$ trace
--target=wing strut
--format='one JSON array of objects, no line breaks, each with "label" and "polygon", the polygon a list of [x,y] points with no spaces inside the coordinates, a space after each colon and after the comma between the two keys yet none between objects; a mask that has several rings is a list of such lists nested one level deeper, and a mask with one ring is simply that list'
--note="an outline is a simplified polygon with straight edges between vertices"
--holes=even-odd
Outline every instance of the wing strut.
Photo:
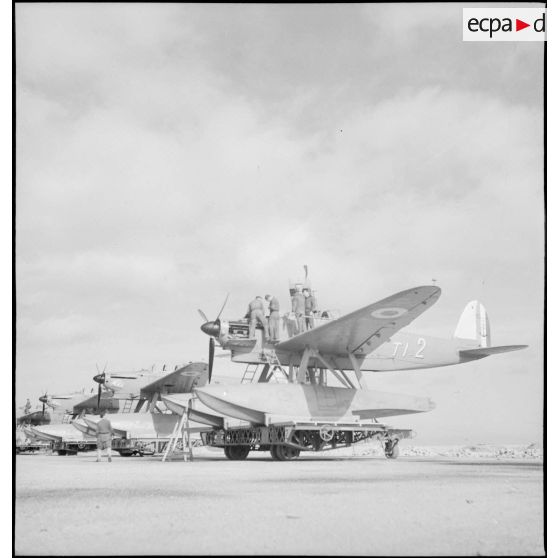
[{"label": "wing strut", "polygon": [[318,350],[306,347],[302,356],[296,379],[298,383],[304,383],[306,378],[306,373],[308,369],[308,363],[311,358],[315,358],[322,362],[326,367],[336,378],[343,385],[348,388],[355,388],[355,387],[345,373],[338,367],[334,361],[323,356]]},{"label": "wing strut", "polygon": [[154,393],[153,393],[149,403],[148,410],[148,412],[153,412],[153,411],[158,400],[158,393],[156,392]]},{"label": "wing strut", "polygon": [[359,383],[361,389],[368,389],[360,367],[360,363],[352,352],[348,352],[348,356],[352,364]]},{"label": "wing strut", "polygon": [[308,346],[304,350],[298,370],[297,381],[299,383],[304,383],[308,366],[309,359],[312,355],[313,351]]},{"label": "wing strut", "polygon": [[352,382],[347,375],[344,370],[337,365],[335,360],[332,360],[332,361],[336,367],[339,373],[344,379],[348,387],[352,389],[356,389],[354,384]]}]

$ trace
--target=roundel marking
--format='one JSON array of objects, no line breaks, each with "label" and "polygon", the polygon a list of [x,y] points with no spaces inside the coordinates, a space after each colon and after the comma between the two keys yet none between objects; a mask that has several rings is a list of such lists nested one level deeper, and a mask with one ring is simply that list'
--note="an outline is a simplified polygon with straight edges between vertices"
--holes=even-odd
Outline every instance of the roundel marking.
[{"label": "roundel marking", "polygon": [[372,317],[384,319],[395,318],[399,317],[408,312],[408,310],[404,308],[396,307],[391,307],[385,308],[378,309],[370,313]]}]

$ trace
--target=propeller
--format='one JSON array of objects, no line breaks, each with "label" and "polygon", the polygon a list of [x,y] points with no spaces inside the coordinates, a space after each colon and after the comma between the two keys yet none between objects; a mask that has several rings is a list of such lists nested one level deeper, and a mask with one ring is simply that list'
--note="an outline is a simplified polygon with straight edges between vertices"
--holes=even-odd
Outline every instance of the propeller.
[{"label": "propeller", "polygon": [[198,312],[205,321],[201,326],[201,330],[210,337],[209,342],[208,369],[208,383],[211,383],[211,381],[215,350],[215,338],[219,336],[221,328],[220,317],[227,303],[230,293],[228,293],[215,320],[210,321],[202,310],[198,308]]},{"label": "propeller", "polygon": [[101,374],[99,371],[99,367],[96,363],[96,367],[98,374],[93,377],[93,380],[98,383],[97,402],[97,410],[100,406],[100,402],[102,391],[102,387],[105,383],[106,379],[106,370],[108,363],[106,363]]},{"label": "propeller", "polygon": [[209,342],[208,368],[208,383],[211,383],[212,372],[213,368],[214,357],[215,347],[215,341],[213,337],[210,337]]}]

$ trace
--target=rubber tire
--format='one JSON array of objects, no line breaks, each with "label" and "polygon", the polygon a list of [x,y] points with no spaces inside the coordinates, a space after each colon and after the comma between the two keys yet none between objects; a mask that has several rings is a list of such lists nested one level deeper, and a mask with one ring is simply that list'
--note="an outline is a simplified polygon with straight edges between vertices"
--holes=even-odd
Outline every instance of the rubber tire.
[{"label": "rubber tire", "polygon": [[57,450],[57,454],[61,456],[63,456],[67,455],[67,451],[65,450]]},{"label": "rubber tire", "polygon": [[269,450],[272,458],[274,460],[279,460],[279,458],[276,451],[278,446],[275,445],[271,445]]},{"label": "rubber tire", "polygon": [[228,446],[228,454],[225,450],[225,455],[232,460],[245,460],[250,452],[250,446]]},{"label": "rubber tire", "polygon": [[122,457],[130,457],[134,455],[134,453],[133,451],[121,450],[116,450],[118,454]]},{"label": "rubber tire", "polygon": [[399,455],[399,444],[394,445],[389,451],[387,450],[386,449],[385,454],[386,458],[391,459],[396,459]]},{"label": "rubber tire", "polygon": [[293,460],[298,458],[300,454],[300,450],[297,449],[290,446],[284,445],[276,445],[276,451],[277,459],[281,461],[288,461]]}]

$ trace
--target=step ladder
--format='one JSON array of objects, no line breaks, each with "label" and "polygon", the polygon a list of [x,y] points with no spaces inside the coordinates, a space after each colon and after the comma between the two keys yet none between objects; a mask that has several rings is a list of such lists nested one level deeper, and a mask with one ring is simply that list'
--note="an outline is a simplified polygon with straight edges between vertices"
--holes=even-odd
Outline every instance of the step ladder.
[{"label": "step ladder", "polygon": [[124,406],[122,412],[125,413],[130,413],[131,411],[132,406],[134,402],[132,399],[126,399],[124,402]]},{"label": "step ladder", "polygon": [[259,364],[258,364],[250,363],[252,364],[247,364],[244,374],[241,380],[241,384],[248,383],[252,383],[256,374],[257,373],[259,368]]},{"label": "step ladder", "polygon": [[[177,422],[170,437],[164,452],[162,460],[163,462],[168,461],[177,456],[181,456],[184,461],[193,461],[193,454],[191,445],[189,429],[188,410],[186,410]],[[182,450],[177,451],[177,445],[180,440],[182,444]]]},{"label": "step ladder", "polygon": [[[265,354],[266,362],[270,365],[270,370],[269,379],[274,376],[276,383],[288,383],[289,376],[287,372],[285,371],[278,358],[275,351],[271,351]],[[278,369],[282,374],[276,375],[275,373]]]}]

